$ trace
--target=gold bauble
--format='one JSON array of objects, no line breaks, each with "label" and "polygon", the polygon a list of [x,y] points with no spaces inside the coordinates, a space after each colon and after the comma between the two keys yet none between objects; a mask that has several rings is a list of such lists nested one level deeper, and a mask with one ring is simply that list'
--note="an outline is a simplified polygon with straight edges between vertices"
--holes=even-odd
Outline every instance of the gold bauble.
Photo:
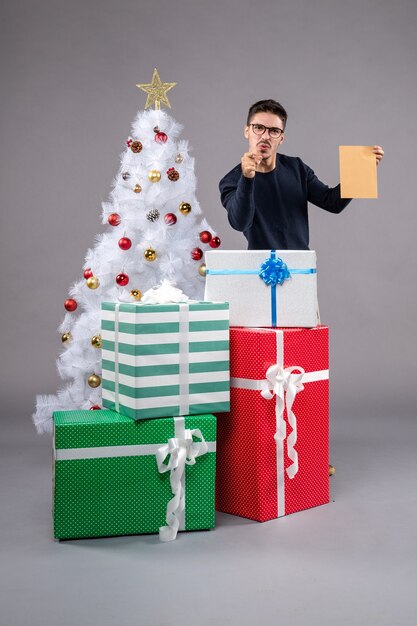
[{"label": "gold bauble", "polygon": [[184,158],[180,153],[178,153],[175,158],[175,162],[178,163],[178,164],[183,162]]},{"label": "gold bauble", "polygon": [[151,183],[159,182],[161,178],[161,174],[158,170],[154,169],[155,170],[150,170],[149,174],[148,172],[148,178]]},{"label": "gold bauble", "polygon": [[136,193],[140,193],[142,191],[142,187],[138,184],[136,184],[134,188],[134,192]]},{"label": "gold bauble", "polygon": [[61,339],[62,343],[65,343],[71,340],[72,339],[72,335],[69,331],[62,334]]},{"label": "gold bauble", "polygon": [[86,282],[87,287],[93,290],[97,289],[99,287],[100,283],[98,278],[94,276],[92,276],[88,278]]},{"label": "gold bauble", "polygon": [[157,258],[157,254],[155,250],[152,248],[150,247],[146,249],[144,253],[144,256],[146,260],[151,262],[155,260]]},{"label": "gold bauble", "polygon": [[183,215],[187,215],[191,212],[192,208],[190,204],[186,202],[181,202],[179,206],[179,210]]},{"label": "gold bauble", "polygon": [[207,264],[203,263],[199,266],[198,270],[199,274],[203,277],[206,277],[206,265]]},{"label": "gold bauble", "polygon": [[93,347],[97,348],[101,348],[102,346],[102,340],[101,335],[96,335],[91,338],[91,343]]},{"label": "gold bauble", "polygon": [[329,476],[333,476],[334,475],[336,470],[335,467],[329,464]]},{"label": "gold bauble", "polygon": [[140,290],[136,289],[132,289],[130,292],[130,295],[136,300],[140,301],[142,297],[142,293]]},{"label": "gold bauble", "polygon": [[88,382],[89,386],[93,388],[97,388],[101,383],[101,377],[97,375],[93,374],[88,377]]}]

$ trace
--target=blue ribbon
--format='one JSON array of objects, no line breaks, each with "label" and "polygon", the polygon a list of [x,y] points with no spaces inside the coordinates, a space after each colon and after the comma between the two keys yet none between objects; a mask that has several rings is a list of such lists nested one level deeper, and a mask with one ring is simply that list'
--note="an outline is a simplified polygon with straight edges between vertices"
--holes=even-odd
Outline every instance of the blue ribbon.
[{"label": "blue ribbon", "polygon": [[276,290],[277,285],[283,285],[285,281],[289,279],[294,274],[314,274],[318,271],[314,268],[298,269],[292,268],[288,268],[286,264],[281,258],[276,256],[276,250],[271,250],[270,257],[265,260],[259,269],[248,270],[242,269],[238,270],[228,269],[211,269],[207,268],[206,274],[217,275],[253,275],[258,274],[267,286],[271,286],[271,326],[277,327],[277,313]]}]

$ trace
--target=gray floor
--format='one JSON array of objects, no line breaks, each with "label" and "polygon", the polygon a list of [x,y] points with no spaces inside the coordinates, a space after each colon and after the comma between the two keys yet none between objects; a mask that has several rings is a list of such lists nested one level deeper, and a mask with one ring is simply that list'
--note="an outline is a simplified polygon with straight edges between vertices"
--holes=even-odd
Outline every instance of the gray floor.
[{"label": "gray floor", "polygon": [[1,499],[0,626],[126,626],[137,625],[202,626],[214,624],[244,626],[260,623],[319,626],[396,626],[417,624],[417,577],[416,420],[406,416],[354,418],[340,415],[333,422],[332,457],[338,471],[332,480],[332,501],[329,505],[263,524],[218,513],[216,529],[208,532],[182,533],[172,544],[160,544],[156,536],[139,536],[64,542],[54,542],[51,537],[51,452],[48,438],[35,435],[28,420],[21,417],[3,424],[0,455]]}]

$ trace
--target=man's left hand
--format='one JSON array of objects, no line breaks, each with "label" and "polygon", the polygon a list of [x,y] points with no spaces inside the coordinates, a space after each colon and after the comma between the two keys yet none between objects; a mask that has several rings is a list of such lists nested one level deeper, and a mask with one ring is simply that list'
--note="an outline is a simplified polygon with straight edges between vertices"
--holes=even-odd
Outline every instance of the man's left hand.
[{"label": "man's left hand", "polygon": [[381,146],[374,146],[373,148],[373,152],[376,156],[376,162],[377,166],[378,166],[382,159],[384,154],[384,151]]}]

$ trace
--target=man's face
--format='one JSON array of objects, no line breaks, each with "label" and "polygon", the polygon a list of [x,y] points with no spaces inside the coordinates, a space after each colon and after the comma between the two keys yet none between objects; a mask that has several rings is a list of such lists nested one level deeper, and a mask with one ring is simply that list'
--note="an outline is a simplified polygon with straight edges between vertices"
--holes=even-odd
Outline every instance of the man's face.
[{"label": "man's face", "polygon": [[263,160],[273,157],[275,155],[279,145],[283,143],[284,139],[284,132],[277,138],[271,137],[268,130],[265,130],[263,134],[260,135],[255,133],[252,124],[260,124],[266,127],[273,128],[283,129],[283,122],[280,117],[270,112],[258,112],[250,119],[250,124],[244,128],[244,136],[248,139],[249,147],[249,152],[260,154]]}]

